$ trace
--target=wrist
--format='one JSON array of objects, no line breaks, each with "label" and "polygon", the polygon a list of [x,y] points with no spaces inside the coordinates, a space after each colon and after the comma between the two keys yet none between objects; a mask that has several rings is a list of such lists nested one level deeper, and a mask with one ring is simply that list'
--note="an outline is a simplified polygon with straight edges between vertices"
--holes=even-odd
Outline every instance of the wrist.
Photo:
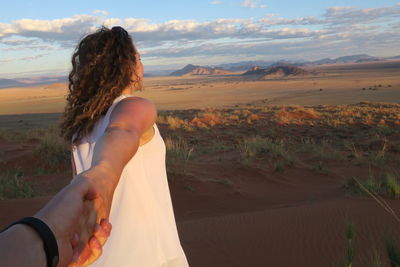
[{"label": "wrist", "polygon": [[[2,234],[4,238],[8,239],[6,250],[14,255],[10,255],[12,260],[18,263],[13,266],[46,266],[47,262],[43,242],[41,238],[35,230],[30,227],[26,225],[20,224],[16,224]],[[15,255],[24,255],[24,257],[15,257]]]},{"label": "wrist", "polygon": [[76,182],[79,182],[79,179],[87,179],[92,186],[92,187],[99,195],[102,200],[105,201],[107,207],[110,208],[111,203],[114,192],[119,180],[119,176],[117,176],[111,171],[103,165],[98,165],[86,171],[77,176]]},{"label": "wrist", "polygon": [[37,266],[47,266],[46,253],[45,253],[43,241],[37,232],[29,226],[20,224],[15,226],[18,227],[25,233],[24,237],[25,236],[27,241],[26,242],[22,242],[22,244],[29,244],[29,243],[33,244],[32,250],[30,251],[31,255],[37,259],[39,263],[41,264]]},{"label": "wrist", "polygon": [[98,162],[98,163],[88,170],[83,173],[83,175],[89,179],[94,181],[98,184],[100,184],[103,186],[107,186],[113,188],[115,187],[118,181],[120,174],[115,171],[115,170],[109,163],[105,162]]}]

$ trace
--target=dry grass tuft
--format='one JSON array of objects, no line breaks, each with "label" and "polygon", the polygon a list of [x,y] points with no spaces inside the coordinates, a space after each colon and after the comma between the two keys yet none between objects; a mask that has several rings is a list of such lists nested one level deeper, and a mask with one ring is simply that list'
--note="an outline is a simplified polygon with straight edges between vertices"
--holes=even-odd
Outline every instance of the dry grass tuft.
[{"label": "dry grass tuft", "polygon": [[180,137],[176,139],[169,137],[165,138],[166,151],[167,155],[166,156],[166,163],[168,172],[173,173],[181,173],[185,174],[187,171],[187,165],[192,155],[194,150],[194,146],[189,145],[189,143],[184,139]]},{"label": "dry grass tuft", "polygon": [[273,119],[279,123],[284,124],[290,124],[293,122],[297,122],[301,121],[306,125],[308,120],[313,120],[318,119],[321,117],[319,113],[312,108],[298,107],[282,107],[279,111],[274,114]]},{"label": "dry grass tuft", "polygon": [[59,129],[55,127],[51,127],[51,128],[32,131],[29,135],[30,136],[34,137],[39,139],[39,143],[35,149],[35,153],[39,155],[43,160],[51,166],[68,163],[70,160],[70,145],[66,143],[64,139],[60,137],[59,133]]}]

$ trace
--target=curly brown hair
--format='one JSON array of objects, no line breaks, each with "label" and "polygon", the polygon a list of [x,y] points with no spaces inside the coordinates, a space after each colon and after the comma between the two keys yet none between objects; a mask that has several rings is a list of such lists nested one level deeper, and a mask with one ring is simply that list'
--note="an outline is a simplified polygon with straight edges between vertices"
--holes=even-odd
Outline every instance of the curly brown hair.
[{"label": "curly brown hair", "polygon": [[115,98],[119,96],[125,88],[131,84],[133,75],[137,76],[137,82],[140,79],[136,72],[136,50],[129,34],[121,27],[117,26],[110,29],[102,27],[97,31],[82,38],[75,50],[72,56],[72,69],[68,76],[69,84],[68,86],[69,92],[66,98],[67,102],[63,116],[61,127],[62,136],[68,141],[78,144],[81,139],[92,131],[96,123],[107,111],[112,104]]}]

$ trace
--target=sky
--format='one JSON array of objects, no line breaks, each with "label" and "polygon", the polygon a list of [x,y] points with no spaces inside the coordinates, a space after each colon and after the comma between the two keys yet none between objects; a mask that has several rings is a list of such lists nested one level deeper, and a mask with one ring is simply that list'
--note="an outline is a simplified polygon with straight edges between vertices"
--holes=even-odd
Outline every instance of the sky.
[{"label": "sky", "polygon": [[319,0],[204,0],[200,1],[178,0],[127,1],[79,0],[60,1],[40,0],[13,0],[2,6],[0,13],[0,78],[10,78],[55,75],[66,75],[70,69],[70,59],[76,45],[84,35],[94,31],[102,25],[109,27],[119,25],[128,30],[142,56],[142,60],[147,71],[180,68],[187,64],[209,65],[254,60],[312,60],[364,53],[381,57],[400,55],[400,0]]}]

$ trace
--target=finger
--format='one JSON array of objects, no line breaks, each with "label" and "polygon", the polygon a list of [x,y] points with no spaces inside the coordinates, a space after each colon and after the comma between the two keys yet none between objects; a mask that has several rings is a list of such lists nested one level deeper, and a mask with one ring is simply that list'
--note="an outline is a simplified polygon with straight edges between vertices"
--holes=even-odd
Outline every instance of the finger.
[{"label": "finger", "polygon": [[98,190],[96,190],[94,186],[90,180],[86,178],[81,174],[82,175],[79,175],[71,182],[70,186],[74,187],[84,198],[85,199],[90,199],[90,200],[94,199],[99,196]]},{"label": "finger", "polygon": [[106,232],[100,225],[96,225],[96,228],[93,235],[99,242],[101,246],[104,246],[105,242],[106,243],[108,236]]},{"label": "finger", "polygon": [[100,195],[99,191],[95,185],[92,180],[89,179],[84,176],[84,173],[82,173],[76,177],[72,182],[71,185],[75,187],[86,200],[93,200],[99,197]]},{"label": "finger", "polygon": [[83,266],[87,266],[91,264],[95,261],[101,256],[102,252],[102,247],[98,240],[94,237],[92,237],[89,241],[89,246],[91,250],[91,254],[87,261],[83,264],[81,265]]},{"label": "finger", "polygon": [[96,222],[100,224],[102,218],[103,219],[108,219],[109,217],[109,211],[105,204],[103,199],[99,197],[93,201],[95,208],[98,214],[97,215],[98,221]]},{"label": "finger", "polygon": [[106,219],[102,219],[100,223],[100,224],[108,236],[110,235],[112,228],[112,224]]},{"label": "finger", "polygon": [[106,232],[104,230],[100,225],[96,225],[94,233],[94,237],[98,240],[101,246],[103,246],[104,245],[106,241],[108,236]]},{"label": "finger", "polygon": [[78,254],[78,258],[73,262],[77,265],[75,266],[84,266],[84,265],[90,258],[92,254],[92,250],[89,244],[86,244],[86,245],[82,251]]},{"label": "finger", "polygon": [[80,254],[78,250],[76,249],[74,249],[73,254],[71,261],[71,263],[67,266],[70,267],[74,267],[78,266],[77,263],[77,262],[79,258],[79,254]]},{"label": "finger", "polygon": [[95,207],[91,201],[85,201],[85,207],[88,213],[87,218],[87,224],[90,229],[90,231],[92,231],[94,230],[94,226],[97,224],[98,216],[98,211]]},{"label": "finger", "polygon": [[78,233],[75,232],[73,235],[72,239],[71,240],[71,245],[73,249],[77,247],[79,244],[79,237]]},{"label": "finger", "polygon": [[83,249],[81,252],[79,249],[75,249],[73,252],[73,257],[71,262],[69,265],[69,267],[75,267],[82,266],[83,263],[86,262],[89,257],[90,257],[91,253],[89,245],[87,244]]},{"label": "finger", "polygon": [[100,194],[99,193],[97,189],[92,186],[90,187],[89,187],[85,195],[85,199],[88,200],[93,200],[99,197]]}]

